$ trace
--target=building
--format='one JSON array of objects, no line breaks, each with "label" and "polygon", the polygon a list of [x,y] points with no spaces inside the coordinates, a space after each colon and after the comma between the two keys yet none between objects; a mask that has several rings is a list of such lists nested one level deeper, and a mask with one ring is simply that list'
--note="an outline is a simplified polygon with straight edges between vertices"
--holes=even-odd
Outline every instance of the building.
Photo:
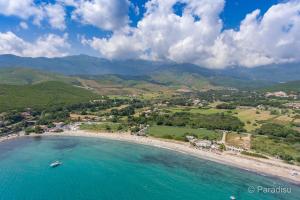
[{"label": "building", "polygon": [[256,108],[260,110],[266,110],[268,108],[264,105],[258,105]]},{"label": "building", "polygon": [[194,146],[200,148],[211,148],[212,144],[212,142],[208,140],[195,140],[197,141],[193,142]]},{"label": "building", "polygon": [[190,143],[192,141],[196,138],[193,136],[187,135],[186,138]]},{"label": "building", "polygon": [[264,95],[267,97],[275,97],[290,98],[297,99],[298,97],[297,95],[293,94],[287,94],[286,92],[280,91],[276,91],[278,92],[268,92]]},{"label": "building", "polygon": [[132,134],[139,136],[147,136],[147,131],[149,127],[149,125],[146,125],[145,127],[142,125],[140,125],[140,130]]},{"label": "building", "polygon": [[278,91],[276,92],[268,92],[264,95],[267,97],[273,97],[271,96],[278,97],[282,97],[286,98],[290,96],[286,95],[288,94],[282,91]]},{"label": "building", "polygon": [[227,146],[226,144],[226,150],[236,152],[240,152],[244,151],[244,149],[232,146]]},{"label": "building", "polygon": [[288,103],[284,105],[287,107],[293,109],[300,109],[300,102],[298,103],[294,102],[296,103]]}]

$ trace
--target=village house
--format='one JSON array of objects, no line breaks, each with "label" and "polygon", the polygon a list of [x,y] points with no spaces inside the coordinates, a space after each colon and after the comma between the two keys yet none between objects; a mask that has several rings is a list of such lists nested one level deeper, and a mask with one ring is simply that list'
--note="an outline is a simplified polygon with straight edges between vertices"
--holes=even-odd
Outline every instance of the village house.
[{"label": "village house", "polygon": [[293,109],[300,109],[300,102],[296,103],[298,102],[293,102],[295,103],[288,103],[284,105],[287,107]]},{"label": "village house", "polygon": [[133,135],[142,136],[147,136],[147,131],[149,127],[149,125],[145,125],[147,126],[140,125],[139,127],[139,131],[132,133]]},{"label": "village house", "polygon": [[196,106],[201,106],[202,108],[203,104],[200,102],[202,101],[198,99],[194,99],[196,100],[193,100],[193,105]]},{"label": "village house", "polygon": [[260,110],[266,110],[268,108],[264,105],[258,105],[256,108]]},{"label": "village house", "polygon": [[278,97],[284,97],[284,98],[288,97],[287,93],[286,93],[282,91],[278,91],[276,92],[268,92],[264,95],[267,97],[273,97],[271,96]]},{"label": "village house", "polygon": [[286,92],[280,91],[276,91],[278,92],[268,92],[264,95],[267,97],[275,97],[290,98],[297,99],[298,96],[294,94],[287,94]]},{"label": "village house", "polygon": [[193,136],[187,135],[186,137],[187,141],[191,142],[191,141],[195,140],[195,137]]},{"label": "village house", "polygon": [[22,112],[21,115],[23,118],[27,119],[31,118],[31,113],[28,111],[24,112]]}]

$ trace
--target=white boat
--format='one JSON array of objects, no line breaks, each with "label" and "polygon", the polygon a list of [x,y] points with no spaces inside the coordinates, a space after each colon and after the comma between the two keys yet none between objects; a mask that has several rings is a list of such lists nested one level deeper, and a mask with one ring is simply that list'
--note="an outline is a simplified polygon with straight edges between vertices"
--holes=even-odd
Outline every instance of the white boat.
[{"label": "white boat", "polygon": [[62,162],[58,161],[54,161],[56,162],[51,163],[50,166],[51,167],[53,168],[58,166],[62,164]]},{"label": "white boat", "polygon": [[236,200],[236,199],[233,195],[232,197],[231,195],[230,200]]}]

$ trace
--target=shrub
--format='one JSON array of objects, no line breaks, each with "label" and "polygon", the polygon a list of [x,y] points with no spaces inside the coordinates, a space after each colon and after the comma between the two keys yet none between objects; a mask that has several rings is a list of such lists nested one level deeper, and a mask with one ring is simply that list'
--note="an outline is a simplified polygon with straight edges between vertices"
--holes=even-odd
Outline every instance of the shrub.
[{"label": "shrub", "polygon": [[236,105],[233,104],[223,103],[216,106],[217,109],[227,109],[231,110],[236,108]]},{"label": "shrub", "polygon": [[261,154],[250,152],[246,151],[242,151],[241,154],[254,157],[263,158],[267,159],[269,158]]}]

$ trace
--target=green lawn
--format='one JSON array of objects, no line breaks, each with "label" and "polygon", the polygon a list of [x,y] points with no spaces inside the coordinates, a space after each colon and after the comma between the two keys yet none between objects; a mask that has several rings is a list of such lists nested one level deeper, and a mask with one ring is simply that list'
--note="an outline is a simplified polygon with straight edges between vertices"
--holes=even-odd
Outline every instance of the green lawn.
[{"label": "green lawn", "polygon": [[124,126],[119,123],[103,122],[101,123],[86,124],[86,123],[81,125],[80,128],[82,130],[86,130],[98,132],[114,132],[127,131],[127,127]]},{"label": "green lawn", "polygon": [[217,132],[205,129],[195,129],[183,127],[163,126],[152,126],[154,127],[150,127],[148,131],[148,134],[154,137],[170,139],[185,141],[185,136],[188,135],[194,135],[198,137],[200,139],[219,140],[221,139],[222,135],[222,134]]}]

